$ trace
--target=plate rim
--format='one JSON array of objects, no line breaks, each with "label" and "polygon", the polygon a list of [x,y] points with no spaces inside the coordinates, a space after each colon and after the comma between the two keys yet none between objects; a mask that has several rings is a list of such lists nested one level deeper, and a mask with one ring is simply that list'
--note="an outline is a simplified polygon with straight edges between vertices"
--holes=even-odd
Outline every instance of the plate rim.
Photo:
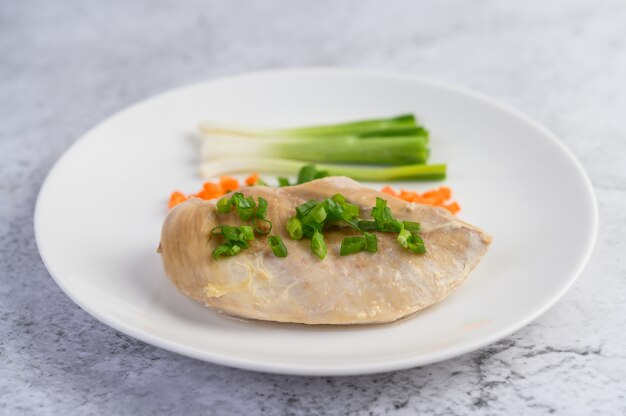
[{"label": "plate rim", "polygon": [[[512,106],[488,95],[463,86],[431,78],[397,71],[362,68],[321,67],[298,67],[241,72],[234,74],[219,76],[175,87],[140,100],[113,113],[100,121],[85,132],[66,148],[48,172],[39,190],[35,205],[33,222],[36,245],[41,258],[49,274],[65,294],[77,305],[91,316],[110,327],[136,339],[171,352],[216,364],[247,370],[277,374],[309,376],[341,376],[373,374],[414,368],[450,359],[479,349],[513,334],[541,316],[556,304],[580,277],[592,254],[597,240],[599,224],[598,204],[592,183],[582,164],[568,147],[546,127]],[[486,103],[528,124],[539,131],[561,151],[573,165],[582,180],[591,204],[591,234],[587,241],[583,255],[563,286],[539,307],[527,315],[497,332],[472,342],[425,354],[364,364],[299,364],[250,359],[213,352],[193,347],[146,332],[100,313],[81,300],[66,286],[42,248],[40,239],[43,197],[51,179],[67,157],[97,129],[114,119],[152,101],[156,101],[167,95],[179,93],[187,89],[192,90],[201,85],[254,77],[291,75],[314,75],[346,74],[401,80],[436,87]]]}]

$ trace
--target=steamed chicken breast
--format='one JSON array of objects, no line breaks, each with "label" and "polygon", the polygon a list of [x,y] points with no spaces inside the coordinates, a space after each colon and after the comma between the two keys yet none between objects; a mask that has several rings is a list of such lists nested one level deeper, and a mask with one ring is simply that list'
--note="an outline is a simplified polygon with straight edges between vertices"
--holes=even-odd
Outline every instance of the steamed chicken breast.
[{"label": "steamed chicken breast", "polygon": [[[460,220],[442,208],[412,203],[375,191],[345,177],[330,177],[295,186],[277,188],[261,186],[245,187],[238,190],[246,196],[263,197],[269,202],[268,218],[273,224],[272,234],[280,235],[289,252],[286,258],[275,257],[264,236],[256,236],[249,248],[232,257],[212,259],[212,250],[223,241],[220,237],[208,238],[211,229],[220,224],[243,225],[235,212],[220,215],[216,211],[216,200],[206,201],[192,198],[171,210],[163,225],[160,249],[166,273],[179,290],[188,296],[224,313],[239,317],[272,321],[311,324],[362,324],[392,322],[442,300],[467,277],[487,251],[491,238],[480,229]],[[323,232],[329,252],[323,261],[310,252],[310,240],[293,241],[288,236],[285,225],[288,219],[295,215],[295,207],[310,200],[321,200],[340,192],[349,202],[361,207],[361,218],[368,219],[377,196],[386,199],[396,219],[420,222],[427,253],[416,254],[402,248],[396,241],[397,233],[378,233],[378,253],[362,252],[345,256],[339,256],[340,241],[346,235],[359,235],[350,228],[330,229]]]}]

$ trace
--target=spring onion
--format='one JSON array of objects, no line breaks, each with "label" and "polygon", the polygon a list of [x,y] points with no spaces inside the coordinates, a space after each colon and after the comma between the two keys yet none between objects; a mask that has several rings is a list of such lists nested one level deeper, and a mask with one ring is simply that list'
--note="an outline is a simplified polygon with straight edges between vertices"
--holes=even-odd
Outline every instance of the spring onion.
[{"label": "spring onion", "polygon": [[322,178],[328,176],[328,171],[318,171],[314,165],[305,165],[299,170],[298,174],[297,183],[300,184],[312,181],[312,180]]},{"label": "spring onion", "polygon": [[264,198],[260,197],[258,197],[258,204],[255,216],[260,219],[265,219],[267,213],[268,203]]},{"label": "spring onion", "polygon": [[[316,168],[323,171],[327,171],[329,176],[347,176],[355,180],[374,181],[411,180],[440,180],[446,178],[446,164],[411,164],[387,167],[344,165],[335,164],[317,163]],[[201,175],[207,178],[230,173],[237,173],[253,171],[264,173],[275,173],[287,175],[297,175],[300,169],[308,164],[307,162],[275,158],[258,158],[241,156],[221,159],[203,163],[201,167]]]},{"label": "spring onion", "polygon": [[288,221],[286,226],[289,236],[294,240],[300,240],[303,236],[302,224],[301,224],[300,220],[296,217],[291,217]]},{"label": "spring onion", "polygon": [[413,235],[408,239],[408,248],[412,251],[419,254],[422,254],[426,252],[426,250],[424,242],[421,237],[415,234],[411,234]]},{"label": "spring onion", "polygon": [[420,231],[420,223],[416,222],[406,221],[402,221],[404,228],[414,233]]},{"label": "spring onion", "polygon": [[405,248],[408,248],[409,240],[412,235],[411,232],[406,229],[402,228],[404,229],[401,229],[397,237],[397,242]]},{"label": "spring onion", "polygon": [[327,217],[327,212],[323,204],[320,203],[310,210],[308,214],[302,218],[302,223],[306,224],[314,222],[320,224],[322,224]]},{"label": "spring onion", "polygon": [[[299,173],[298,184],[329,175],[347,176],[357,180],[384,181],[400,179],[431,180],[445,179],[446,166],[442,164],[426,165],[430,154],[430,139],[428,130],[417,123],[412,113],[395,117],[361,120],[344,123],[279,129],[246,127],[207,122],[201,123],[199,129],[203,138],[201,151],[202,173],[205,177],[245,171],[257,171],[294,175]],[[280,177],[279,186],[289,186],[289,180]],[[317,163],[316,170],[306,167],[311,163]]]},{"label": "spring onion", "polygon": [[296,207],[296,211],[298,218],[302,218],[308,214],[312,209],[318,205],[318,202],[314,200],[311,200],[307,202]]},{"label": "spring onion", "polygon": [[231,212],[230,211],[232,206],[230,197],[224,197],[217,202],[216,207],[217,211],[222,214]]},{"label": "spring onion", "polygon": [[241,251],[241,249],[238,245],[221,244],[214,249],[212,253],[213,258],[216,260],[221,256],[233,256],[237,254]]},{"label": "spring onion", "polygon": [[311,250],[320,260],[324,259],[327,253],[327,247],[323,235],[320,231],[315,231],[311,239]]},{"label": "spring onion", "polygon": [[270,233],[272,229],[272,222],[266,219],[268,208],[268,201],[259,196],[256,203],[252,197],[245,197],[242,193],[238,192],[230,196],[225,197],[219,200],[216,205],[216,211],[221,214],[229,213],[234,205],[237,214],[243,222],[251,220],[252,225],[230,226],[232,225],[220,225],[213,228],[210,232],[210,237],[217,236],[222,236],[225,242],[214,249],[213,254],[213,258],[217,260],[221,256],[232,256],[238,254],[241,250],[249,247],[249,241],[254,240],[254,233],[265,235]]},{"label": "spring onion", "polygon": [[250,157],[287,159],[314,162],[334,162],[368,164],[377,164],[400,165],[414,163],[425,163],[429,157],[428,137],[420,135],[406,136],[374,137],[363,139],[356,137],[334,138],[309,138],[297,140],[281,139],[265,139],[261,140],[242,138],[205,138],[202,143],[201,156],[203,161],[208,161],[232,157]]},{"label": "spring onion", "polygon": [[282,240],[280,236],[273,235],[268,237],[268,243],[273,252],[276,257],[286,257],[288,253],[287,249]]},{"label": "spring onion", "polygon": [[365,244],[365,245],[364,249],[369,252],[377,252],[377,239],[376,235],[366,232],[364,232]]},{"label": "spring onion", "polygon": [[340,253],[341,256],[357,253],[361,251],[365,248],[365,237],[357,236],[359,237],[344,237],[341,242]]},{"label": "spring onion", "polygon": [[252,227],[245,225],[239,226],[221,225],[213,228],[210,233],[210,236],[222,236],[224,240],[224,243],[217,246],[213,251],[212,256],[216,260],[221,256],[233,256],[239,253],[241,250],[250,247],[248,242],[254,240],[254,236]]},{"label": "spring onion", "polygon": [[397,232],[402,231],[403,227],[402,223],[396,220],[393,216],[391,210],[387,205],[387,201],[377,197],[376,200],[376,206],[372,210],[371,215],[374,219],[376,226],[376,230],[384,232]]},{"label": "spring onion", "polygon": [[343,123],[295,128],[275,129],[266,129],[246,127],[209,122],[204,122],[200,124],[199,128],[202,134],[207,135],[250,137],[264,138],[271,137],[286,137],[295,138],[329,136],[333,136],[351,134],[362,134],[374,131],[385,131],[397,129],[407,129],[417,127],[415,117],[411,114],[405,114],[395,117],[376,119],[361,120]]}]

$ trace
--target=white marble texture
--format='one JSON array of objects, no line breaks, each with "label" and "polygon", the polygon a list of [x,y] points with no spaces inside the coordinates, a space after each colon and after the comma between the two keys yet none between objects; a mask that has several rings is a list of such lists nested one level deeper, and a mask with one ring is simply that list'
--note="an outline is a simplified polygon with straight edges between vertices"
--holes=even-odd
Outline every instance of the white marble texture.
[{"label": "white marble texture", "polygon": [[[539,1],[293,1],[39,1],[1,1],[0,7],[0,414],[77,415],[102,414],[333,414],[536,415],[626,415],[626,92],[626,2],[618,1],[577,0]],[[423,368],[370,376],[333,378],[289,377],[248,372],[195,361],[130,339],[90,317],[61,292],[44,268],[35,246],[32,221],[35,200],[42,181],[54,162],[82,133],[108,115],[146,97],[173,87],[221,75],[260,69],[313,65],[369,67],[395,70],[432,77],[478,89],[521,109],[553,130],[575,153],[590,174],[598,198],[601,217],[599,241],[590,262],[576,285],[553,309],[529,326],[502,341],[474,353]]]}]

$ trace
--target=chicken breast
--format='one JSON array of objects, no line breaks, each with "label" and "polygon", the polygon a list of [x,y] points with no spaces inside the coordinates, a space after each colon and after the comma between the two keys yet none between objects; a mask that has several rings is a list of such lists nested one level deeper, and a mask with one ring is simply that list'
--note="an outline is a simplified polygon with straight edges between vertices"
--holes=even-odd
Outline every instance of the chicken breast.
[{"label": "chicken breast", "polygon": [[[285,258],[275,257],[265,237],[255,237],[249,248],[232,257],[212,259],[212,250],[223,241],[220,237],[208,238],[211,229],[219,224],[242,225],[237,213],[221,214],[216,213],[216,200],[206,201],[192,198],[171,210],[163,225],[160,249],[166,274],[181,292],[221,312],[238,317],[272,321],[311,324],[369,324],[395,321],[442,300],[467,277],[487,251],[492,238],[481,230],[460,220],[442,208],[412,203],[372,190],[346,177],[329,177],[300,185],[280,188],[257,186],[239,189],[245,196],[262,197],[269,201],[268,218],[273,224],[272,234],[280,234],[289,253]],[[396,233],[378,233],[378,253],[362,252],[346,256],[339,256],[341,239],[347,235],[358,235],[350,228],[324,231],[329,254],[321,261],[310,250],[310,240],[292,241],[285,230],[286,221],[295,214],[295,207],[311,199],[320,200],[340,192],[350,202],[361,207],[361,218],[368,219],[377,196],[386,199],[396,219],[419,222],[427,254],[415,254],[401,247],[396,240]]]}]

